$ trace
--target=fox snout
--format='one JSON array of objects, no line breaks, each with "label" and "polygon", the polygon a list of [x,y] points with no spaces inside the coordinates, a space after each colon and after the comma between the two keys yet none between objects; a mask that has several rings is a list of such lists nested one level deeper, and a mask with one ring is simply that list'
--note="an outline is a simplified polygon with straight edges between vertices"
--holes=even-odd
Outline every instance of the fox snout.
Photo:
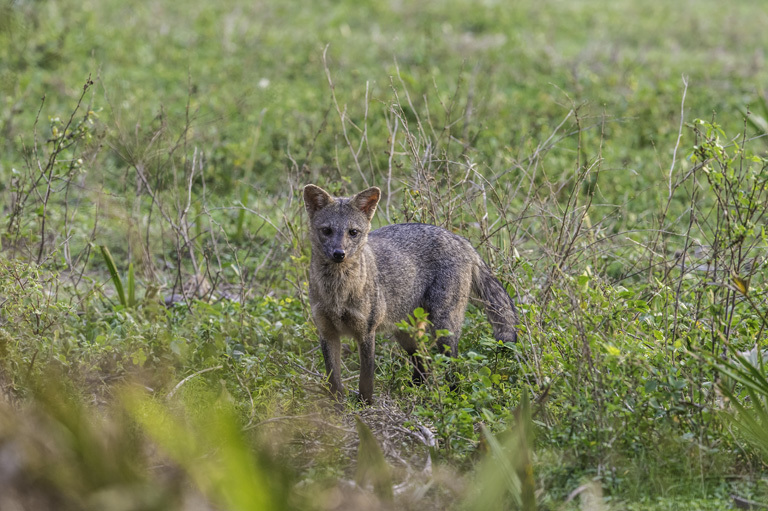
[{"label": "fox snout", "polygon": [[332,258],[334,262],[336,262],[340,263],[340,262],[344,261],[346,254],[344,250],[340,249],[335,249],[332,254]]}]

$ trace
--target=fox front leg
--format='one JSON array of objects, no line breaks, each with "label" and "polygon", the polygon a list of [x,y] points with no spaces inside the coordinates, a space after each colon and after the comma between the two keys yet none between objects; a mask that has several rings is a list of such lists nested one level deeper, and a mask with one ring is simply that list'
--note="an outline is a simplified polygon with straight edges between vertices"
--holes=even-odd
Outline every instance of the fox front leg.
[{"label": "fox front leg", "polygon": [[341,345],[339,335],[320,335],[320,342],[326,368],[326,372],[331,392],[335,399],[339,402],[343,401],[344,393],[340,372],[341,368]]},{"label": "fox front leg", "polygon": [[375,349],[375,334],[371,332],[364,336],[362,340],[358,342],[360,365],[359,390],[359,397],[362,402],[370,405],[373,401],[373,389],[374,383],[375,361],[374,355]]}]

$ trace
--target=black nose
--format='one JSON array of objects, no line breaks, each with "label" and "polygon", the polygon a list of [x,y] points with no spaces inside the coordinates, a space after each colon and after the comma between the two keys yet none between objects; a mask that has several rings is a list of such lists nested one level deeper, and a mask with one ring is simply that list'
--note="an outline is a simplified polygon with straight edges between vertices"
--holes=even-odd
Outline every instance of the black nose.
[{"label": "black nose", "polygon": [[334,250],[332,259],[336,262],[341,262],[344,260],[345,256],[345,251],[340,249]]}]

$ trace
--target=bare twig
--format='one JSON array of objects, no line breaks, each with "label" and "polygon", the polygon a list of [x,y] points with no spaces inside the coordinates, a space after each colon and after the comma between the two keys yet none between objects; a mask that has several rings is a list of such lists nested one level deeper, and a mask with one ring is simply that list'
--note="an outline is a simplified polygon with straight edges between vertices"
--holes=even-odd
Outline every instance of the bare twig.
[{"label": "bare twig", "polygon": [[223,369],[223,365],[217,365],[219,366],[209,367],[201,370],[191,374],[182,380],[166,395],[166,399],[170,400],[181,387],[189,381],[194,378],[200,375],[211,371]]}]

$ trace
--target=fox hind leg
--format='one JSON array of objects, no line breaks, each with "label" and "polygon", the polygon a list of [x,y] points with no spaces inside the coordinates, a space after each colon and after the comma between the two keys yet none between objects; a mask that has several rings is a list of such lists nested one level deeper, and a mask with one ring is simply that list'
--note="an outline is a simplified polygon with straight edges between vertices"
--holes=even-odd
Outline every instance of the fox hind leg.
[{"label": "fox hind leg", "polygon": [[[442,336],[437,338],[437,347],[439,352],[448,356],[452,359],[458,358],[458,343],[461,333],[464,316],[464,309],[455,310],[445,313],[436,315],[433,320],[434,336],[438,330],[446,330],[451,333],[447,336]],[[446,378],[452,392],[458,388],[458,382],[455,371],[453,361],[450,361],[448,367]]]},{"label": "fox hind leg", "polygon": [[433,324],[433,333],[436,337],[438,331],[443,330],[447,330],[450,335],[438,337],[436,341],[439,352],[453,358],[458,357],[458,341],[461,334],[463,318],[463,312],[458,319],[455,314],[449,315],[439,315],[434,317]]},{"label": "fox hind leg", "polygon": [[412,378],[412,382],[416,385],[422,384],[426,380],[427,372],[422,356],[418,352],[418,341],[412,336],[406,332],[399,331],[394,334],[395,338],[402,348],[410,355],[411,361],[414,367]]}]

